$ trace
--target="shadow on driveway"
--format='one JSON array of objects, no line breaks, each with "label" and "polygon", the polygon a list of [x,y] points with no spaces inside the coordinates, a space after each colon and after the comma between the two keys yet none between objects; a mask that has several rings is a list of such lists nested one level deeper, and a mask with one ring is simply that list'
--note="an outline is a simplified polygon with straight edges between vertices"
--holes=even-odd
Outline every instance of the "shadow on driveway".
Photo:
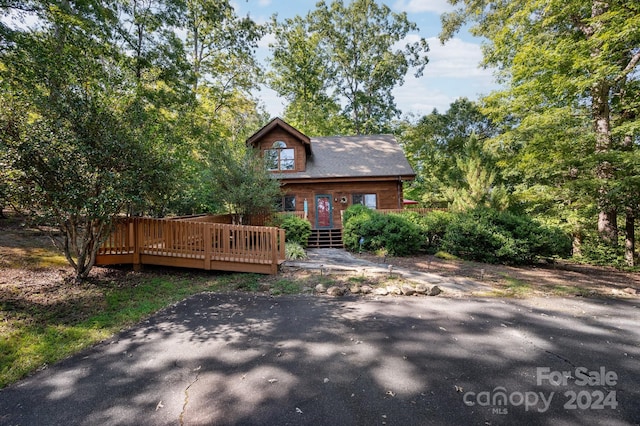
[{"label": "shadow on driveway", "polygon": [[[502,300],[498,299],[386,298],[381,300],[357,298],[330,299],[326,297],[207,293],[192,297],[165,310],[131,330],[0,391],[0,424],[43,425],[150,425],[255,424],[279,425],[320,424],[358,425],[491,424],[593,424],[620,425],[637,424],[640,420],[640,351],[639,310],[636,304],[621,300],[559,299]],[[578,367],[600,372],[601,367],[616,374],[617,380],[580,386]],[[546,378],[538,386],[538,368],[548,368],[548,373],[568,371],[573,375],[563,385]],[[601,410],[594,405],[601,396],[609,396]],[[571,406],[572,391],[576,393],[576,410]]]}]

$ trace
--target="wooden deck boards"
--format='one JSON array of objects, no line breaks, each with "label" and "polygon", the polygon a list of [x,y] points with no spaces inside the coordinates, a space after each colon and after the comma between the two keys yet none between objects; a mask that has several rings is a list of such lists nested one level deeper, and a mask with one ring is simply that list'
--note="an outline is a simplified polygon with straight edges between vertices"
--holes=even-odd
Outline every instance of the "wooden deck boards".
[{"label": "wooden deck boards", "polygon": [[118,221],[112,233],[101,248],[96,259],[96,265],[131,264],[139,266],[143,264],[216,270],[276,274],[278,267],[284,260],[284,230],[278,228],[234,225],[191,221],[187,222],[163,219],[136,218]]}]

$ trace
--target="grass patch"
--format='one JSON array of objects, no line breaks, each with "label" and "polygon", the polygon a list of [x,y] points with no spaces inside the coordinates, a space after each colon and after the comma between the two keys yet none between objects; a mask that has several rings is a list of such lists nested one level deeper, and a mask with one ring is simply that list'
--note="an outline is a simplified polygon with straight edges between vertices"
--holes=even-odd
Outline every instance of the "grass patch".
[{"label": "grass patch", "polygon": [[441,251],[439,251],[433,256],[439,259],[446,260],[460,260],[460,258],[454,255],[447,252]]},{"label": "grass patch", "polygon": [[503,276],[507,283],[505,290],[507,294],[513,297],[524,297],[530,295],[534,290],[529,283],[512,277]]},{"label": "grass patch", "polygon": [[271,294],[275,295],[288,294],[297,294],[301,293],[304,286],[304,283],[298,280],[283,279],[279,279],[273,283],[271,287]]},{"label": "grass patch", "polygon": [[568,285],[554,285],[551,289],[551,293],[556,296],[568,297],[569,296],[580,296],[584,297],[594,295],[587,289],[581,288],[576,286]]},{"label": "grass patch", "polygon": [[0,247],[0,267],[15,269],[19,268],[32,269],[36,269],[67,266],[68,263],[64,255],[56,250],[44,248],[14,247]]},{"label": "grass patch", "polygon": [[204,274],[175,273],[161,275],[128,273],[122,279],[100,281],[81,286],[82,288],[61,286],[57,292],[68,290],[77,292],[74,296],[65,300],[45,300],[33,301],[15,294],[0,294],[0,389],[36,370],[73,354],[111,336],[121,330],[136,323],[163,308],[194,294],[206,291],[222,291],[235,288],[240,283],[257,281],[255,277],[236,275],[211,276]]}]

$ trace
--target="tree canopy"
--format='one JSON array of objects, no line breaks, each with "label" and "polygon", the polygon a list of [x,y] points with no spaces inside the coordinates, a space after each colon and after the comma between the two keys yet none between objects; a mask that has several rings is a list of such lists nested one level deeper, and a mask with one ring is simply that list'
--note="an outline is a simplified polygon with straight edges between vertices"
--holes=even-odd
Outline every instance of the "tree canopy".
[{"label": "tree canopy", "polygon": [[276,75],[271,79],[273,88],[292,103],[291,112],[307,108],[323,117],[334,118],[336,106],[344,104],[340,112],[353,127],[345,130],[358,134],[377,133],[390,129],[390,121],[400,114],[391,91],[404,83],[404,78],[411,68],[417,77],[422,75],[427,59],[428,45],[423,38],[413,42],[406,42],[401,49],[395,46],[405,40],[410,33],[417,30],[417,25],[408,20],[406,13],[395,13],[387,6],[372,0],[355,0],[346,4],[341,0],[335,0],[328,4],[323,1],[318,2],[315,9],[306,16],[275,23],[276,42],[273,46],[273,65]]}]

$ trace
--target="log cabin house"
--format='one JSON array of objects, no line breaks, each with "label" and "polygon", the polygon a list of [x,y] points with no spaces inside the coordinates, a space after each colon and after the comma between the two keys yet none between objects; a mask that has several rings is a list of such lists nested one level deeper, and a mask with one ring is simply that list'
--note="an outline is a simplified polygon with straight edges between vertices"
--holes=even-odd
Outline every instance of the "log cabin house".
[{"label": "log cabin house", "polygon": [[391,135],[308,137],[281,119],[275,118],[249,138],[245,143],[260,151],[274,177],[281,181],[284,194],[280,204],[282,211],[293,213],[310,221],[312,228],[312,235],[309,242],[309,247],[342,247],[342,212],[353,204],[362,204],[374,209],[399,209],[403,207],[403,182],[414,180],[415,174],[396,139]]}]

